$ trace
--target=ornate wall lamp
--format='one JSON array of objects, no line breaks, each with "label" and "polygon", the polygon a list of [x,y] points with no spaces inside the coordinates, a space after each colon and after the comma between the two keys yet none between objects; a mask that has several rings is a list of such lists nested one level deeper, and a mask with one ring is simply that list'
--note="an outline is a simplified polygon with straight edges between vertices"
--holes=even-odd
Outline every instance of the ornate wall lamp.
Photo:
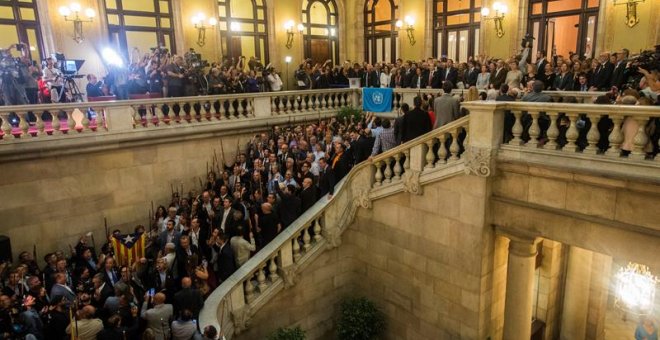
[{"label": "ornate wall lamp", "polygon": [[296,27],[299,34],[303,34],[304,29],[304,25],[303,24],[299,24],[296,26],[295,22],[292,20],[288,20],[284,25],[286,31],[287,37],[286,48],[289,49],[292,47],[295,33],[294,31],[294,27]]},{"label": "ornate wall lamp", "polygon": [[646,1],[644,0],[613,0],[613,5],[626,5],[626,21],[627,25],[631,28],[635,26],[639,22],[639,18],[637,16],[637,4]]},{"label": "ornate wall lamp", "polygon": [[[76,3],[72,3],[68,6],[63,6],[59,8],[60,15],[64,17],[65,21],[69,21],[73,22],[74,28],[73,38],[77,43],[81,43],[84,39],[82,26],[83,22],[92,22],[96,14],[94,10],[90,8],[85,9],[84,14],[86,18],[84,19],[80,17],[81,12],[81,8],[80,4]],[[71,18],[72,14],[74,16]]]},{"label": "ornate wall lamp", "polygon": [[490,9],[487,7],[482,7],[481,12],[482,18],[486,20],[493,20],[495,25],[495,29],[497,37],[500,38],[504,36],[503,22],[505,15],[508,11],[508,7],[506,5],[496,1],[493,5],[494,15],[490,17]]},{"label": "ornate wall lamp", "polygon": [[[414,18],[410,16],[406,16],[404,19],[406,26],[405,31],[406,29],[407,36],[409,40],[410,45],[415,45],[416,41],[414,35],[414,26],[415,20]],[[400,20],[397,20],[395,26],[396,24],[397,29],[401,29],[403,26],[404,22]]]},{"label": "ornate wall lamp", "polygon": [[217,25],[217,19],[212,17],[206,21],[204,14],[200,13],[195,16],[192,19],[195,28],[197,29],[198,33],[197,45],[201,47],[205,46],[206,30],[209,26],[213,28]]}]

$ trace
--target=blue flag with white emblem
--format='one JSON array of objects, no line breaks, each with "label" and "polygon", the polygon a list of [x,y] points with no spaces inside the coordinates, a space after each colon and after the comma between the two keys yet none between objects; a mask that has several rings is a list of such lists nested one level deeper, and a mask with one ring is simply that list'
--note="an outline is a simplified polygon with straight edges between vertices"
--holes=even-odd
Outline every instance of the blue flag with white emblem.
[{"label": "blue flag with white emblem", "polygon": [[388,112],[392,111],[393,88],[362,88],[362,94],[363,110],[371,112]]}]

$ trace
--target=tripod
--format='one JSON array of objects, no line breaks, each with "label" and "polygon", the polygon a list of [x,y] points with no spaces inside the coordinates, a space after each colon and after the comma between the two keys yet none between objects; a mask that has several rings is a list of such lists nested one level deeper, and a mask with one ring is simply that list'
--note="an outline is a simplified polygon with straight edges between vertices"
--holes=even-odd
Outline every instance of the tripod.
[{"label": "tripod", "polygon": [[64,77],[65,81],[62,92],[60,95],[59,102],[83,102],[83,95],[79,89],[73,77],[68,77]]}]

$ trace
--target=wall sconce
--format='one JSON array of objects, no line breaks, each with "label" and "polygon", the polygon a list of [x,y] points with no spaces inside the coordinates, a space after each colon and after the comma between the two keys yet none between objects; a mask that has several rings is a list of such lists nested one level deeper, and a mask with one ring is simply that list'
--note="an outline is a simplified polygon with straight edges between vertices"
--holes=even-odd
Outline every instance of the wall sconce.
[{"label": "wall sconce", "polygon": [[631,28],[635,26],[639,22],[639,18],[637,16],[637,4],[646,0],[613,0],[613,5],[627,5],[626,20],[627,25]]},{"label": "wall sconce", "polygon": [[217,19],[212,17],[208,19],[208,22],[205,22],[205,14],[200,13],[195,16],[192,19],[194,26],[198,31],[198,38],[196,44],[202,48],[205,44],[205,40],[207,24],[211,27],[215,27],[217,24]]},{"label": "wall sconce", "polygon": [[303,24],[299,24],[296,26],[295,22],[292,20],[288,20],[284,25],[284,27],[286,31],[287,37],[286,48],[289,49],[292,47],[295,33],[293,29],[296,27],[298,32],[298,33],[302,34],[304,30],[304,26]]},{"label": "wall sconce", "polygon": [[[410,45],[415,45],[416,41],[414,35],[414,26],[415,20],[414,18],[410,16],[405,16],[404,20],[406,24],[406,30],[407,36],[409,40]],[[395,24],[397,28],[397,29],[401,29],[403,27],[403,23],[401,20],[397,20]]]},{"label": "wall sconce", "polygon": [[[68,6],[63,6],[59,8],[60,15],[64,17],[65,21],[69,21],[73,22],[74,28],[73,38],[77,43],[81,43],[84,39],[82,25],[83,22],[92,22],[96,14],[94,10],[90,8],[86,8],[84,12],[86,19],[81,18],[80,14],[81,10],[80,4],[76,3],[72,3]],[[72,16],[73,14],[73,18],[69,18]]]},{"label": "wall sconce", "polygon": [[496,1],[493,5],[494,15],[490,18],[490,9],[487,7],[482,7],[481,12],[482,18],[486,20],[493,20],[495,24],[495,28],[497,37],[500,38],[504,36],[503,21],[505,15],[508,11],[508,7],[506,5]]}]

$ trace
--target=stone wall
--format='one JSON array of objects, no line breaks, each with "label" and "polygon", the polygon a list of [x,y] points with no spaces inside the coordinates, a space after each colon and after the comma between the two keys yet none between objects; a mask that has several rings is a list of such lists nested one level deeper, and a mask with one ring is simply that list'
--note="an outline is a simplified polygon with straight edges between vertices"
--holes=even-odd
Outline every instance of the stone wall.
[{"label": "stone wall", "polygon": [[[212,138],[189,140],[183,138],[177,143],[154,143],[133,148],[129,145],[110,151],[41,158],[34,160],[0,164],[0,193],[0,234],[10,236],[14,258],[23,250],[31,250],[34,243],[38,245],[39,257],[50,251],[61,250],[68,252],[68,245],[75,245],[80,235],[93,231],[97,245],[103,242],[105,216],[109,227],[128,231],[138,224],[147,225],[151,200],[156,206],[168,204],[171,193],[170,183],[178,188],[183,185],[185,193],[194,188],[199,190],[199,177],[205,182],[206,164],[211,164],[215,150],[220,158],[220,138]],[[239,138],[242,149],[253,134],[222,136],[227,159],[233,160]]]}]

